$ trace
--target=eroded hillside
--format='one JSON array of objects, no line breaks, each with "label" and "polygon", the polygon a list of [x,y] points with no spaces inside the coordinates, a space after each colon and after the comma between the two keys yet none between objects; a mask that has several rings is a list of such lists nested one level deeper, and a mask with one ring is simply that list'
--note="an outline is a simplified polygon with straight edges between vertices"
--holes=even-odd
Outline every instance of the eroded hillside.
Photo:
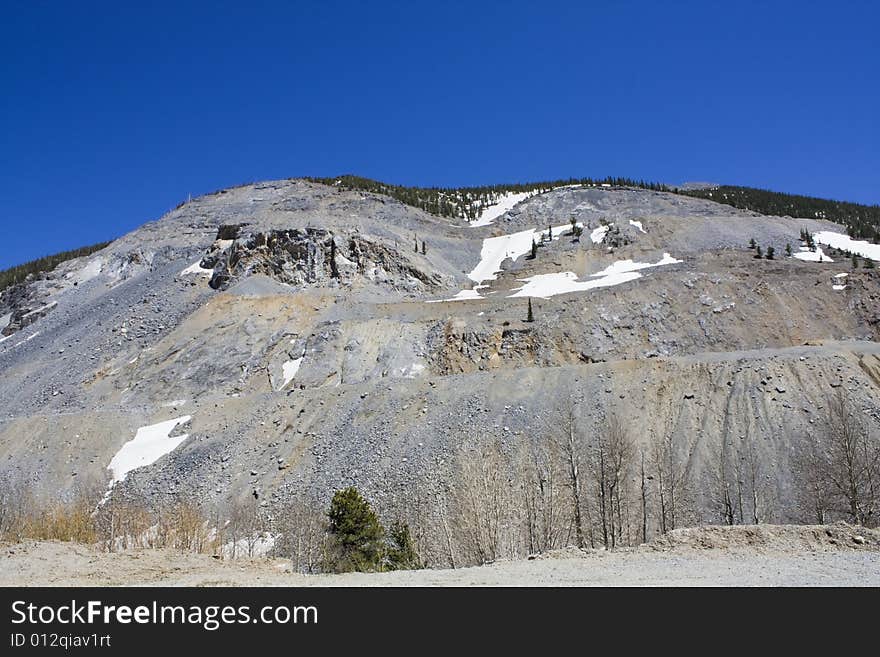
[{"label": "eroded hillside", "polygon": [[[610,417],[623,418],[636,446],[646,451],[657,440],[671,439],[689,475],[692,519],[717,522],[719,509],[712,478],[736,477],[743,463],[760,464],[738,513],[780,522],[805,519],[797,488],[797,455],[826,422],[829,399],[842,390],[871,433],[880,428],[880,277],[839,252],[843,247],[869,257],[875,247],[847,239],[841,226],[814,219],[768,217],[703,200],[652,190],[576,185],[503,199],[471,221],[434,216],[382,196],[298,180],[243,186],[194,200],[89,256],[61,264],[47,279],[11,288],[0,296],[4,335],[0,344],[0,466],[5,478],[21,481],[47,497],[89,486],[107,490],[115,476],[109,466],[127,443],[142,439],[155,447],[114,482],[109,497],[142,497],[157,506],[181,498],[216,504],[255,498],[270,517],[291,500],[312,499],[323,505],[335,489],[355,484],[382,508],[400,510],[407,500],[448,494],[460,472],[461,450],[491,443],[511,458],[528,446],[553,443],[553,427],[575,407],[579,433],[595,436]],[[774,259],[756,258],[750,243],[776,250]],[[815,251],[800,242],[804,230],[818,239]]]}]

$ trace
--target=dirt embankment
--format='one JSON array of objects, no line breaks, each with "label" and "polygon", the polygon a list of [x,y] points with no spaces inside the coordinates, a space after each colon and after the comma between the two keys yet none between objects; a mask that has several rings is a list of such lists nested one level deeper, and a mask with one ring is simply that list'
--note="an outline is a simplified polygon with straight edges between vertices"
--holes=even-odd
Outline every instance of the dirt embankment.
[{"label": "dirt embankment", "polygon": [[645,546],[610,552],[600,551],[562,550],[524,561],[505,561],[479,567],[450,570],[423,570],[376,574],[304,575],[290,572],[287,560],[219,561],[207,555],[182,554],[163,550],[143,550],[120,553],[102,553],[89,546],[52,542],[29,542],[0,546],[0,586],[116,586],[141,585],[224,586],[679,586],[880,586],[880,531],[837,524],[828,526],[772,526],[706,527],[677,530]]}]

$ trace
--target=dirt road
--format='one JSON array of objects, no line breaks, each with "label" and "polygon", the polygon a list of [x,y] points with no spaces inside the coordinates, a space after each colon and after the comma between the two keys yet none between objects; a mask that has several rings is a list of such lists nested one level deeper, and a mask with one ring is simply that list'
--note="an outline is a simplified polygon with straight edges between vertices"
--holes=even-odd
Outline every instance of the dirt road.
[{"label": "dirt road", "polygon": [[108,554],[88,546],[53,542],[31,542],[3,545],[0,551],[0,586],[126,586],[130,585],[185,586],[813,586],[880,586],[880,532],[840,525],[826,527],[767,526],[722,528],[718,527],[679,530],[647,546],[610,552],[566,550],[529,560],[501,562],[479,567],[450,570],[424,570],[374,574],[306,575],[290,572],[287,560],[219,561],[207,555],[184,554],[162,550],[145,550]]}]

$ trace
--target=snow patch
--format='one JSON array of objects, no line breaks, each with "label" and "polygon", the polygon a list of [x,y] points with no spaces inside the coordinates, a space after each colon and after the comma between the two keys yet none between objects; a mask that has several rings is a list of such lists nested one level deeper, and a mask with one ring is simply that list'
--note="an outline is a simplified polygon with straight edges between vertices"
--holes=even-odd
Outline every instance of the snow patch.
[{"label": "snow patch", "polygon": [[103,267],[103,259],[99,257],[93,259],[82,268],[76,271],[66,274],[65,278],[72,281],[77,284],[82,284],[100,275]]},{"label": "snow patch", "polygon": [[21,319],[25,319],[33,315],[44,312],[44,311],[49,310],[57,306],[57,301],[53,301],[41,307],[24,314]]},{"label": "snow patch", "polygon": [[609,225],[605,225],[597,228],[592,231],[590,237],[594,244],[598,244],[602,242],[605,238],[609,229]]},{"label": "snow patch", "polygon": [[548,298],[556,295],[584,291],[597,288],[614,286],[637,279],[643,276],[636,270],[683,262],[665,253],[658,263],[640,263],[630,260],[618,261],[598,273],[591,275],[589,280],[579,281],[572,271],[537,275],[523,279],[517,279],[526,284],[509,297],[533,297]]},{"label": "snow patch", "polygon": [[835,290],[842,290],[846,289],[847,286],[843,284],[836,284],[831,287]]},{"label": "snow patch", "polygon": [[640,232],[645,233],[646,233],[646,231],[643,227],[642,222],[634,220],[629,220],[629,224],[637,228]]},{"label": "snow patch", "polygon": [[221,548],[224,558],[259,558],[266,557],[271,551],[274,548],[278,535],[267,532],[256,535],[252,535],[251,539],[245,538],[225,543]]},{"label": "snow patch", "polygon": [[420,363],[413,363],[412,365],[406,368],[403,368],[401,373],[404,378],[408,378],[413,379],[420,375],[426,368],[424,364]]},{"label": "snow patch", "polygon": [[484,208],[478,218],[468,224],[472,227],[477,227],[490,225],[498,218],[510,210],[519,203],[538,193],[534,190],[533,192],[515,193],[508,193],[499,197],[497,203]]},{"label": "snow patch", "polygon": [[880,261],[880,245],[860,240],[854,240],[847,235],[828,231],[819,231],[812,236],[815,241],[843,251],[849,251],[863,257],[878,261]]},{"label": "snow patch", "polygon": [[673,257],[668,253],[664,253],[662,258],[656,263],[642,263],[631,260],[620,260],[607,267],[601,271],[591,275],[593,277],[607,276],[636,271],[647,268],[679,263],[683,262]]},{"label": "snow patch", "polygon": [[213,276],[213,269],[207,269],[200,266],[200,260],[181,271],[179,275],[182,276],[197,274],[200,275]]},{"label": "snow patch", "polygon": [[283,383],[278,390],[282,389],[288,385],[293,379],[297,373],[304,358],[304,353],[303,356],[293,360],[287,361],[282,364]]},{"label": "snow patch", "polygon": [[[14,344],[12,348],[17,347],[33,339],[39,335],[41,331],[36,331],[36,332],[24,339]],[[13,337],[14,333],[13,335],[6,336],[3,340]]]},{"label": "snow patch", "polygon": [[[468,276],[473,281],[480,283],[486,280],[496,280],[496,274],[501,271],[501,263],[508,258],[515,260],[521,256],[531,251],[532,241],[539,242],[544,232],[531,229],[510,234],[484,239],[481,251],[481,260]],[[566,232],[571,230],[571,224],[567,223],[557,226],[552,226],[553,239],[556,240]]]},{"label": "snow patch", "polygon": [[821,247],[817,246],[815,251],[810,251],[808,247],[801,247],[799,252],[793,254],[793,257],[805,261],[814,262],[833,263],[834,261],[824,254]]},{"label": "snow patch", "polygon": [[177,407],[185,405],[188,401],[184,399],[176,399],[178,400],[173,400],[162,404],[162,407]]},{"label": "snow patch", "polygon": [[110,489],[117,483],[123,481],[131,471],[150,465],[163,456],[171,452],[189,437],[187,433],[174,437],[170,437],[171,432],[179,425],[192,420],[190,415],[177,418],[142,427],[138,429],[134,438],[124,444],[111,460],[108,467],[112,475]]},{"label": "snow patch", "polygon": [[526,284],[509,297],[531,297],[548,298],[556,295],[584,291],[596,288],[613,286],[642,277],[638,272],[628,272],[615,274],[585,281],[578,281],[575,272],[563,272],[537,275],[524,279],[518,279]]}]

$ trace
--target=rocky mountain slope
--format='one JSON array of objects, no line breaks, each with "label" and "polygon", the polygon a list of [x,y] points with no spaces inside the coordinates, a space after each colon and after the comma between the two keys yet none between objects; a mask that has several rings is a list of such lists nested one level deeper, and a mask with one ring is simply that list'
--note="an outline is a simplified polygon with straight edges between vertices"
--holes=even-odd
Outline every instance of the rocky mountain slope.
[{"label": "rocky mountain slope", "polygon": [[[62,264],[43,279],[8,288],[0,296],[0,473],[50,498],[93,485],[119,496],[136,492],[158,505],[182,498],[211,503],[254,497],[270,511],[303,496],[325,503],[335,489],[355,484],[380,506],[397,504],[400,491],[449,482],[455,448],[470,441],[493,439],[510,448],[539,436],[566,400],[576,399],[583,431],[594,431],[610,413],[623,418],[642,446],[660,434],[681,436],[696,479],[708,477],[719,449],[747,440],[759,454],[776,522],[802,519],[794,499],[793,460],[819,421],[830,394],[842,388],[874,432],[880,425],[880,280],[875,269],[858,268],[817,237],[818,251],[801,251],[801,231],[845,239],[843,226],[816,219],[763,216],[706,200],[657,191],[607,186],[571,186],[525,196],[499,216],[477,222],[434,216],[383,196],[291,179],[237,187],[193,200],[91,255]],[[774,260],[756,259],[748,240],[776,248]],[[849,249],[871,256],[877,247],[848,241]],[[717,520],[710,500],[702,500],[701,517]],[[530,298],[534,321],[526,322]]]}]

